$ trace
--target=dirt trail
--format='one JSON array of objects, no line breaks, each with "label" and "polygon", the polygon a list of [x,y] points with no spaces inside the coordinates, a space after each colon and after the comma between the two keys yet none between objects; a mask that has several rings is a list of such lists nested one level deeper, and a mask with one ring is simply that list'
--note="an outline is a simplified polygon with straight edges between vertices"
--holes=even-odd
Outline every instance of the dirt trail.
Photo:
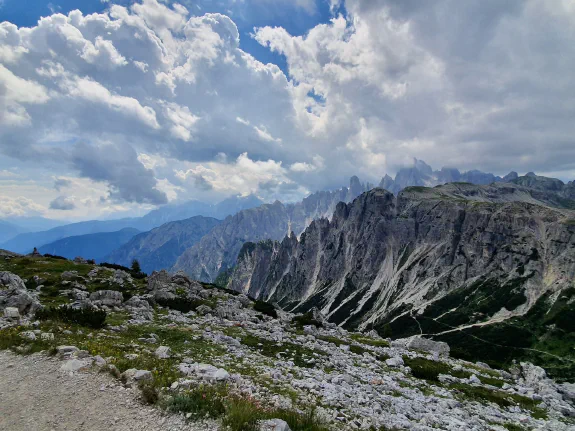
[{"label": "dirt trail", "polygon": [[0,431],[165,431],[214,431],[218,428],[213,424],[189,424],[180,416],[171,415],[166,416],[156,409],[145,406],[138,400],[136,390],[126,389],[107,374],[92,372],[82,372],[71,375],[60,371],[61,361],[38,354],[27,356],[21,356],[0,350]]}]

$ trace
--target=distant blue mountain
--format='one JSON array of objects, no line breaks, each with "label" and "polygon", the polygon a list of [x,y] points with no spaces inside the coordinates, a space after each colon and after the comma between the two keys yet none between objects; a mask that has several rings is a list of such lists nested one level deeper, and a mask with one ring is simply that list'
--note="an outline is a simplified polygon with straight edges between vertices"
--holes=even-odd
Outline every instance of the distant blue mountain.
[{"label": "distant blue mountain", "polygon": [[26,217],[10,217],[4,218],[4,221],[8,222],[22,228],[24,232],[34,232],[43,231],[71,223],[68,221],[51,219],[39,216],[28,216]]},{"label": "distant blue mountain", "polygon": [[0,243],[1,243],[10,239],[21,233],[26,232],[26,229],[9,222],[0,219]]},{"label": "distant blue mountain", "polygon": [[104,232],[113,232],[128,228],[132,228],[142,231],[148,231],[169,222],[187,219],[198,215],[208,217],[223,219],[240,211],[261,205],[262,201],[254,195],[244,197],[238,196],[229,198],[215,205],[195,200],[179,204],[169,204],[152,211],[143,217],[131,218],[125,218],[114,220],[93,220],[63,225],[45,231],[22,233],[8,240],[0,241],[0,247],[18,253],[31,253],[34,247],[40,247],[58,240],[69,237]]},{"label": "distant blue mountain", "polygon": [[103,232],[64,238],[38,248],[38,251],[42,254],[50,254],[62,256],[71,259],[80,256],[89,259],[94,259],[98,262],[102,261],[103,257],[107,255],[112,251],[124,245],[141,231],[133,228],[125,228],[115,232]]},{"label": "distant blue mountain", "polygon": [[126,243],[106,256],[104,260],[108,262],[129,266],[133,259],[137,259],[143,271],[149,273],[155,270],[168,269],[172,267],[180,255],[188,248],[193,246],[205,235],[221,222],[217,219],[209,217],[195,216],[184,220],[169,222],[148,232],[141,233],[135,236]]}]

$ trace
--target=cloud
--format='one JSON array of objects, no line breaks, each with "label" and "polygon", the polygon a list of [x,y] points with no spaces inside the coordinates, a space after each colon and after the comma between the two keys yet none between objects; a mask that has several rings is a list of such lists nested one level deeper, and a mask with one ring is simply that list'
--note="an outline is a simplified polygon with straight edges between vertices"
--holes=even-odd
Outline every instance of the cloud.
[{"label": "cloud", "polygon": [[57,197],[57,198],[50,202],[50,209],[56,210],[67,211],[73,210],[76,207],[73,199],[69,197],[61,196]]},{"label": "cloud", "polygon": [[35,215],[40,214],[44,208],[26,197],[20,196],[14,198],[6,196],[0,196],[0,217],[17,217]]},{"label": "cloud", "polygon": [[54,189],[58,191],[61,191],[62,187],[63,188],[69,187],[72,183],[72,181],[68,179],[62,178],[56,178],[54,182]]},{"label": "cloud", "polygon": [[[79,177],[98,185],[88,199],[106,210],[140,207],[199,196],[216,200],[226,195],[255,193],[263,197],[295,199],[312,190],[340,187],[354,173],[374,183],[415,156],[437,167],[448,165],[466,169],[476,168],[504,175],[508,170],[553,172],[565,179],[575,170],[575,101],[567,96],[575,93],[572,71],[575,67],[575,10],[569,2],[449,0],[433,2],[357,0],[331,1],[334,17],[296,36],[277,26],[254,28],[253,39],[286,59],[287,75],[275,64],[264,64],[242,49],[238,28],[232,18],[215,12],[193,16],[186,7],[173,3],[146,0],[132,3],[129,7],[113,4],[105,13],[85,15],[78,11],[44,17],[33,27],[23,29],[6,22],[0,23],[0,155],[20,163],[50,170],[48,178]],[[294,4],[303,14],[314,13],[315,2],[301,1]],[[276,7],[262,0],[265,8]],[[83,208],[79,199],[75,211]]]},{"label": "cloud", "polygon": [[220,193],[237,193],[245,196],[251,194],[259,194],[269,199],[278,198],[281,193],[289,185],[290,194],[297,193],[298,198],[308,192],[288,177],[288,170],[283,167],[281,163],[273,160],[261,161],[252,160],[246,152],[238,156],[236,160],[231,163],[223,162],[212,162],[198,165],[185,171],[177,171],[177,177],[183,181],[193,180],[197,187],[206,190],[213,190]]},{"label": "cloud", "polygon": [[166,194],[156,188],[156,181],[153,171],[147,168],[138,160],[137,155],[133,148],[127,145],[110,144],[101,146],[94,146],[79,142],[74,145],[71,154],[71,159],[73,164],[82,176],[89,178],[95,181],[107,182],[109,186],[109,198],[116,201],[121,201],[154,204],[155,205],[167,203]]}]

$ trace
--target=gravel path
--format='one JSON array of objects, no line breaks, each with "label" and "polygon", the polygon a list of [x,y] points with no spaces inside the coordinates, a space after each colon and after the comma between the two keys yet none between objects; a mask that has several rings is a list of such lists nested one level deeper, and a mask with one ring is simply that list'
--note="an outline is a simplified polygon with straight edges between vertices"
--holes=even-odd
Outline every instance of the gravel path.
[{"label": "gravel path", "polygon": [[188,424],[181,416],[171,415],[164,415],[156,409],[145,406],[138,400],[136,390],[126,389],[107,374],[94,372],[83,372],[71,374],[60,371],[61,362],[56,359],[37,354],[28,356],[20,356],[4,351],[0,351],[0,431],[7,431],[145,431],[214,431],[218,428],[214,423]]}]

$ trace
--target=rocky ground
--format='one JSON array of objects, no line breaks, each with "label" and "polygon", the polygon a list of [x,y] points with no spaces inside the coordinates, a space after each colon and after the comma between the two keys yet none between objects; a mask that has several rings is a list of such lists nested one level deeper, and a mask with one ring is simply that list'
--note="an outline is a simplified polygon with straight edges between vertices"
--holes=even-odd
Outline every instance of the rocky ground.
[{"label": "rocky ground", "polygon": [[[38,267],[37,279],[27,278],[25,284],[16,274],[0,271],[0,305],[5,317],[0,320],[0,347],[24,354],[43,351],[44,355],[18,356],[3,354],[1,358],[0,390],[2,395],[1,417],[17,424],[8,429],[32,429],[26,407],[46,403],[45,413],[39,415],[43,429],[58,429],[57,424],[66,424],[72,430],[85,418],[86,429],[135,429],[140,417],[160,428],[162,420],[171,422],[164,429],[297,430],[494,430],[575,430],[574,386],[569,384],[558,384],[547,377],[543,369],[527,363],[516,364],[508,370],[493,370],[486,365],[449,358],[449,346],[416,337],[392,342],[374,333],[352,333],[327,322],[316,312],[297,317],[239,294],[196,282],[181,274],[154,273],[143,283],[133,281],[128,273],[79,264],[76,271],[49,271],[51,259],[37,258],[23,268],[15,257],[2,266],[28,276]],[[106,311],[104,326],[70,323],[65,315],[35,311],[47,305],[66,304],[91,316],[94,312]],[[197,420],[210,415],[215,425],[197,425]],[[37,289],[43,278],[51,287]],[[107,371],[118,379],[112,380],[98,371]]]}]

